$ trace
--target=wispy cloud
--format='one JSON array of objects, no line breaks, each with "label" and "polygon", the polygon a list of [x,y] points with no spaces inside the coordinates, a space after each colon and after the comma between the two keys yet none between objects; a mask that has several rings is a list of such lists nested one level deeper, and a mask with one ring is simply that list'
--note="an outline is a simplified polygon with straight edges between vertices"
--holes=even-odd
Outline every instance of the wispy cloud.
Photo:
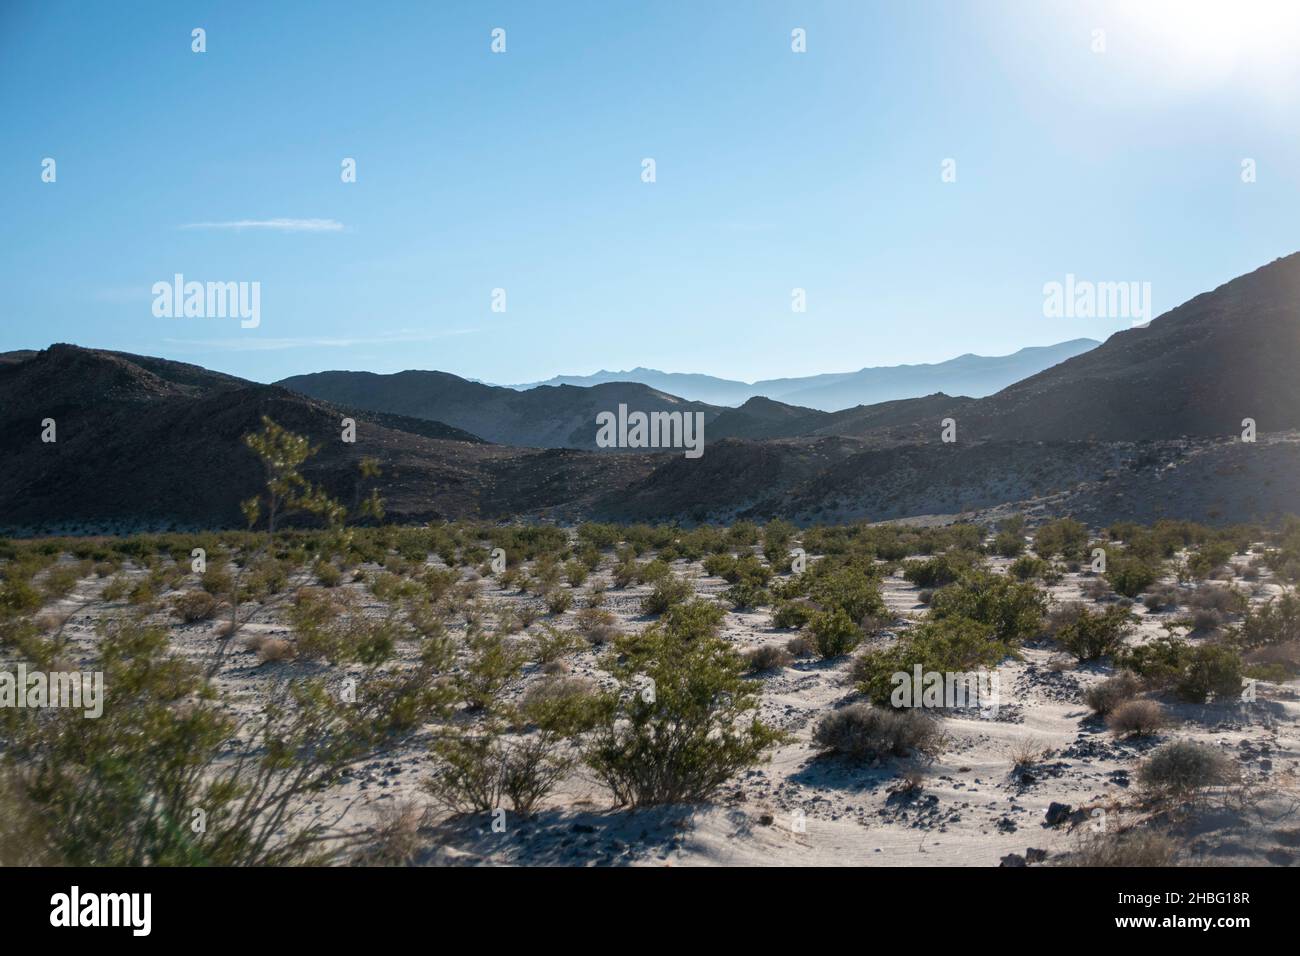
[{"label": "wispy cloud", "polygon": [[200,222],[181,225],[181,229],[231,230],[240,231],[248,229],[270,230],[284,232],[335,232],[344,230],[344,225],[337,220],[316,218],[310,219],[277,218],[264,220],[253,220],[249,219],[217,222]]},{"label": "wispy cloud", "polygon": [[255,335],[212,339],[190,339],[164,338],[164,343],[181,351],[207,351],[214,350],[237,351],[270,351],[312,347],[323,348],[350,348],[377,345],[428,342],[449,337],[477,333],[478,329],[469,328],[432,332],[406,330],[365,337],[294,337],[268,338]]}]

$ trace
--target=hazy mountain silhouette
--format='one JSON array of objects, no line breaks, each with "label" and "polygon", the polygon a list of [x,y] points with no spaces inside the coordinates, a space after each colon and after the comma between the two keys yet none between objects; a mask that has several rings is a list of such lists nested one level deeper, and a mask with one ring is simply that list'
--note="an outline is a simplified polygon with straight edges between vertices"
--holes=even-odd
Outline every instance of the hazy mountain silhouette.
[{"label": "hazy mountain silhouette", "polygon": [[770,379],[749,383],[700,374],[672,373],[640,367],[627,371],[602,371],[589,375],[559,375],[544,382],[512,386],[516,389],[531,389],[541,385],[588,386],[612,382],[635,382],[684,398],[725,406],[738,406],[756,396],[817,410],[833,411],[891,400],[925,396],[937,392],[973,397],[987,396],[1010,384],[1100,345],[1096,340],[1082,338],[1043,347],[1028,347],[1006,356],[982,356],[967,354],[939,363],[864,368],[854,372],[832,373],[803,377]]}]

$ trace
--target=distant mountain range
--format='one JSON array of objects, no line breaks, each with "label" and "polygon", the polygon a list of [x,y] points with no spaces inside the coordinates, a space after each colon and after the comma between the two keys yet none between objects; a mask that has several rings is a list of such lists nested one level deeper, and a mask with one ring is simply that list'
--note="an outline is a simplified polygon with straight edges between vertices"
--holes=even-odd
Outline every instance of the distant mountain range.
[{"label": "distant mountain range", "polygon": [[585,387],[612,382],[633,382],[683,398],[723,406],[738,406],[752,398],[761,397],[828,412],[899,399],[919,397],[938,392],[980,398],[1102,344],[1094,339],[1082,338],[1043,347],[1028,347],[1006,356],[982,356],[967,354],[942,362],[931,364],[868,367],[852,372],[764,380],[749,383],[700,374],[666,372],[640,367],[627,371],[600,371],[593,374],[557,376],[544,382],[507,386],[519,390],[566,385]]},{"label": "distant mountain range", "polygon": [[[472,382],[441,372],[321,372],[266,386],[179,362],[59,344],[41,351],[0,353],[0,532],[240,526],[239,503],[265,479],[242,439],[266,414],[320,446],[306,473],[345,501],[353,499],[359,458],[373,455],[383,467],[380,485],[390,520],[423,522],[447,517],[699,521],[782,516],[801,522],[896,519],[930,515],[1071,514],[1096,524],[1168,516],[1214,521],[1270,520],[1300,510],[1300,258],[1296,253],[1238,278],[1097,346],[982,397],[934,393],[830,411],[756,395],[733,407],[689,400],[642,383],[540,386],[524,391]],[[691,460],[678,451],[595,450],[596,415],[623,404],[634,410],[698,412],[705,420],[705,454]],[[356,444],[339,440],[343,417],[357,419]],[[1243,419],[1255,420],[1259,442],[1241,441]],[[41,441],[42,421],[57,421],[57,443]],[[941,441],[942,420],[954,419],[957,441]]]}]

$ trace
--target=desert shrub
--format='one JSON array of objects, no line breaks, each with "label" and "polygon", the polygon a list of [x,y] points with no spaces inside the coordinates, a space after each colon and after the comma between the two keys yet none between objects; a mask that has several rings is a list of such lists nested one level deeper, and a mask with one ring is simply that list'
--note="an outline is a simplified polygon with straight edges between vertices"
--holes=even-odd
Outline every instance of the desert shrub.
[{"label": "desert shrub", "polygon": [[[565,563],[564,568],[565,578],[571,587],[576,588],[581,587],[586,581],[590,573],[590,569],[587,564],[578,559],[573,559]],[[597,562],[599,558],[597,553]]]},{"label": "desert shrub", "polygon": [[736,557],[728,553],[709,554],[702,562],[703,569],[708,575],[728,579],[736,565]]},{"label": "desert shrub", "polygon": [[1190,645],[1181,639],[1162,635],[1143,645],[1123,649],[1115,655],[1115,664],[1138,675],[1148,687],[1159,690],[1169,689],[1181,676],[1189,659]]},{"label": "desert shrub", "polygon": [[955,582],[970,565],[958,559],[954,555],[945,554],[922,560],[904,561],[902,568],[902,576],[918,588],[935,588]]},{"label": "desert shrub", "polygon": [[857,566],[843,566],[818,574],[809,585],[808,597],[827,611],[841,609],[852,621],[861,621],[864,617],[882,612],[884,605],[878,577]]},{"label": "desert shrub", "polygon": [[641,609],[644,614],[662,615],[672,607],[685,601],[693,594],[693,588],[690,582],[670,573],[656,582],[653,592],[642,600]]},{"label": "desert shrub", "polygon": [[1009,567],[1008,574],[1022,581],[1040,578],[1050,569],[1050,563],[1040,558],[1028,554],[1019,556]]},{"label": "desert shrub", "polygon": [[860,642],[862,634],[859,627],[841,607],[831,610],[814,612],[808,621],[807,628],[818,654],[823,658],[835,657],[849,652]]},{"label": "desert shrub", "polygon": [[614,586],[619,589],[624,589],[631,585],[637,576],[637,566],[635,560],[628,559],[616,563],[611,573]]},{"label": "desert shrub", "polygon": [[1003,531],[997,534],[991,546],[992,552],[1004,558],[1014,558],[1022,554],[1025,547],[1025,543],[1023,535],[1017,532]]},{"label": "desert shrub", "polygon": [[1093,578],[1083,582],[1080,590],[1082,595],[1095,602],[1102,602],[1112,597],[1114,593],[1109,583],[1103,578]]},{"label": "desert shrub", "polygon": [[1144,699],[1131,699],[1118,704],[1108,713],[1106,721],[1108,729],[1117,735],[1134,736],[1146,736],[1154,733],[1166,725],[1167,721],[1164,710],[1158,702]]},{"label": "desert shrub", "polygon": [[189,623],[211,619],[215,612],[217,607],[217,601],[211,594],[201,590],[183,592],[172,599],[172,606],[175,613],[184,622]]},{"label": "desert shrub", "polygon": [[35,805],[27,797],[17,781],[0,776],[0,867],[57,866],[60,861],[46,824]]},{"label": "desert shrub", "polygon": [[1188,701],[1200,703],[1210,698],[1217,700],[1236,698],[1241,694],[1243,685],[1243,666],[1239,653],[1233,648],[1219,644],[1201,644],[1190,649],[1183,671],[1175,686],[1178,695]]},{"label": "desert shrub", "polygon": [[1058,643],[1080,661],[1088,661],[1115,654],[1123,645],[1124,639],[1130,629],[1131,615],[1127,608],[1115,606],[1097,612],[1082,608],[1072,620],[1057,629],[1055,637]]},{"label": "desert shrub", "polygon": [[1238,650],[1226,644],[1208,643],[1197,645],[1172,637],[1162,637],[1118,655],[1115,663],[1141,676],[1151,687],[1162,690],[1172,689],[1182,698],[1190,702],[1203,703],[1211,696],[1217,699],[1234,698],[1242,692],[1243,666]]},{"label": "desert shrub", "polygon": [[597,725],[583,758],[621,804],[636,806],[709,800],[732,775],[759,762],[765,751],[785,737],[757,718],[758,694],[755,684],[743,678],[747,663],[724,640],[708,635],[687,640],[662,623],[619,639],[604,665],[622,687],[598,696]]},{"label": "desert shrub", "polygon": [[62,598],[69,594],[84,574],[78,566],[54,566],[46,573],[41,586],[47,600]]},{"label": "desert shrub", "polygon": [[1047,596],[1034,584],[1016,581],[1006,576],[982,572],[967,572],[955,583],[937,591],[931,600],[932,616],[937,619],[952,617],[966,618],[991,626],[994,639],[1007,643],[1016,643],[1035,636],[1042,625],[1047,602]]},{"label": "desert shrub", "polygon": [[1123,831],[1119,833],[1089,832],[1082,837],[1077,850],[1072,852],[1062,861],[1062,865],[1105,868],[1120,867],[1162,867],[1170,865],[1174,860],[1177,849],[1177,843],[1165,834],[1143,829]]},{"label": "desert shrub", "polygon": [[130,603],[139,606],[151,604],[156,598],[154,586],[150,579],[145,578],[138,581],[135,585],[131,586],[127,596]]},{"label": "desert shrub", "polygon": [[743,581],[731,586],[723,592],[723,598],[731,603],[735,609],[740,610],[758,607],[771,603],[771,596],[769,591],[754,583]]},{"label": "desert shrub", "polygon": [[750,672],[757,673],[788,666],[794,659],[787,649],[775,644],[767,644],[752,650],[744,656]]},{"label": "desert shrub", "polygon": [[804,626],[810,619],[816,610],[809,602],[801,600],[781,601],[775,609],[772,617],[773,625],[780,628],[798,628]]},{"label": "desert shrub", "polygon": [[430,567],[418,579],[423,594],[431,600],[437,601],[448,595],[460,581],[460,572],[452,568],[444,568]]},{"label": "desert shrub", "polygon": [[1036,531],[1033,540],[1033,549],[1041,557],[1047,559],[1060,555],[1068,560],[1078,560],[1082,558],[1090,541],[1087,526],[1069,517],[1043,523]]},{"label": "desert shrub", "polygon": [[337,565],[329,561],[319,560],[313,566],[313,572],[319,585],[328,588],[335,588],[342,582],[343,572]]},{"label": "desert shrub", "polygon": [[796,530],[794,525],[781,519],[774,519],[765,525],[763,532],[763,551],[765,559],[774,567],[789,567],[789,555]]},{"label": "desert shrub", "polygon": [[[61,862],[76,866],[275,865],[329,860],[327,822],[309,814],[309,804],[336,783],[344,767],[366,760],[444,708],[426,669],[398,678],[367,677],[358,684],[353,702],[344,702],[321,680],[301,680],[280,687],[258,715],[238,726],[218,692],[192,665],[168,653],[166,631],[130,624],[103,630],[89,671],[102,671],[110,702],[98,719],[86,720],[78,709],[7,710],[2,716],[6,746],[4,774],[42,821],[49,844]],[[207,826],[196,832],[190,825],[195,807],[205,810]]]},{"label": "desert shrub", "polygon": [[1201,608],[1193,610],[1191,614],[1181,619],[1180,623],[1189,626],[1194,633],[1206,634],[1217,631],[1225,624],[1225,617],[1219,612],[1211,608]]},{"label": "desert shrub", "polygon": [[1209,787],[1229,783],[1236,775],[1232,760],[1216,748],[1193,741],[1182,740],[1168,743],[1155,750],[1139,767],[1137,777],[1142,787],[1160,796],[1178,800],[1186,799]]},{"label": "desert shrub", "polygon": [[699,598],[671,607],[663,616],[662,621],[675,635],[686,640],[716,636],[718,630],[725,617],[725,612],[722,607],[706,599]]},{"label": "desert shrub", "polygon": [[1176,609],[1179,605],[1180,593],[1177,588],[1171,585],[1161,585],[1148,591],[1143,599],[1143,603],[1147,610],[1154,613],[1163,611]]},{"label": "desert shrub", "polygon": [[1186,602],[1189,607],[1198,610],[1213,611],[1220,615],[1238,614],[1246,610],[1248,602],[1244,594],[1232,587],[1222,587],[1215,585],[1204,585],[1190,592]]},{"label": "desert shrub", "polygon": [[242,590],[247,598],[264,602],[270,596],[282,593],[288,585],[288,569],[283,562],[268,556],[263,556],[247,569],[247,573],[241,578]]},{"label": "desert shrub", "polygon": [[469,658],[453,677],[452,686],[470,711],[489,712],[506,685],[518,677],[526,660],[522,647],[499,633],[473,631],[466,636],[465,643]]},{"label": "desert shrub", "polygon": [[234,580],[228,569],[224,566],[210,564],[200,578],[200,585],[205,592],[214,595],[231,595],[234,590]]},{"label": "desert shrub", "polygon": [[880,708],[863,703],[856,703],[831,712],[822,718],[814,728],[812,739],[815,746],[822,750],[857,761],[872,760],[885,757],[932,756],[939,751],[942,737],[937,720],[920,710]]},{"label": "desert shrub", "polygon": [[1119,554],[1109,560],[1104,576],[1116,592],[1128,598],[1135,598],[1160,578],[1160,567],[1133,555]]},{"label": "desert shrub", "polygon": [[1126,671],[1121,671],[1113,676],[1087,689],[1084,693],[1084,701],[1095,714],[1104,717],[1108,715],[1120,705],[1133,699],[1141,690],[1141,684],[1135,675]]},{"label": "desert shrub", "polygon": [[[132,586],[126,575],[119,573],[110,578],[101,592],[101,599],[107,602],[117,602],[128,595]],[[0,604],[4,599],[0,597]]]},{"label": "desert shrub", "polygon": [[357,849],[347,863],[352,866],[409,866],[418,855],[421,845],[420,830],[427,817],[427,810],[415,801],[403,801],[399,803],[380,803],[375,809],[375,821],[368,831],[369,840],[365,845]]},{"label": "desert shrub", "polygon": [[803,658],[815,656],[817,652],[816,647],[808,636],[804,634],[798,634],[791,638],[785,645],[787,651],[795,658]]},{"label": "desert shrub", "polygon": [[1300,641],[1281,644],[1270,644],[1250,651],[1243,656],[1244,674],[1248,677],[1272,682],[1283,683],[1300,674]]},{"label": "desert shrub", "polygon": [[507,739],[498,733],[481,730],[477,733],[461,732],[450,735],[436,742],[432,750],[439,761],[437,772],[425,782],[425,789],[440,804],[455,813],[483,813],[504,807],[508,802],[514,811],[522,816],[530,816],[538,803],[567,773],[573,763],[559,753],[559,744],[549,735],[533,735],[519,739]]},{"label": "desert shrub", "polygon": [[548,624],[542,624],[541,633],[534,636],[533,647],[536,660],[543,665],[552,663],[568,655],[584,648],[586,644],[581,637],[573,632],[562,630]]},{"label": "desert shrub", "polygon": [[578,678],[550,677],[532,685],[515,708],[505,703],[499,694],[502,684],[495,682],[495,690],[481,696],[481,688],[472,688],[473,702],[484,716],[477,728],[448,733],[432,745],[440,766],[423,786],[439,803],[456,813],[488,812],[508,805],[521,816],[531,816],[540,802],[576,764],[580,754],[567,743],[590,727],[595,718],[595,700],[590,682]]},{"label": "desert shrub", "polygon": [[1220,541],[1212,541],[1204,544],[1196,551],[1188,555],[1184,568],[1186,577],[1195,580],[1203,580],[1228,563],[1235,549],[1231,544]]},{"label": "desert shrub", "polygon": [[672,576],[671,564],[659,558],[655,558],[642,564],[637,568],[636,579],[638,583],[647,584],[655,584]]},{"label": "desert shrub", "polygon": [[577,630],[590,639],[593,632],[600,628],[611,627],[615,624],[616,619],[614,614],[605,608],[594,606],[589,606],[581,609],[576,613],[574,621]]},{"label": "desert shrub", "polygon": [[[27,581],[20,578],[12,578],[4,581],[0,586],[0,613],[19,614],[32,612],[39,609],[44,602],[41,593]],[[117,596],[125,592],[125,585]],[[117,600],[116,596],[105,600]]]},{"label": "desert shrub", "polygon": [[549,612],[554,615],[562,615],[572,607],[573,600],[572,591],[560,588],[556,588],[545,596],[546,605]]},{"label": "desert shrub", "polygon": [[578,526],[577,533],[578,539],[600,550],[606,550],[612,548],[622,540],[622,530],[616,525],[591,522],[584,522]]},{"label": "desert shrub", "polygon": [[918,664],[923,672],[964,673],[995,665],[1014,653],[1014,648],[996,639],[989,625],[963,618],[950,617],[939,620],[927,620],[906,632],[890,647],[870,650],[860,655],[853,663],[851,678],[861,691],[874,702],[881,705],[890,704],[895,686],[894,675],[900,673],[911,675]]},{"label": "desert shrub", "polygon": [[248,639],[248,648],[257,654],[260,663],[275,663],[290,660],[295,656],[295,648],[292,642],[284,639],[267,635],[255,635]]}]

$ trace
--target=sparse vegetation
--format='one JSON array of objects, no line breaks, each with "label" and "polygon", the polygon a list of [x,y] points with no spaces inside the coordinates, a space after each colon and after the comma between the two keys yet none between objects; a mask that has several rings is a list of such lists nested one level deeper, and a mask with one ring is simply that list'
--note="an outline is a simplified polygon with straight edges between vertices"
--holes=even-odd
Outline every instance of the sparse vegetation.
[{"label": "sparse vegetation", "polygon": [[813,742],[819,749],[857,761],[870,760],[892,756],[901,757],[931,757],[939,751],[942,738],[937,721],[920,710],[881,708],[859,703],[838,709],[821,718],[813,731]]}]

